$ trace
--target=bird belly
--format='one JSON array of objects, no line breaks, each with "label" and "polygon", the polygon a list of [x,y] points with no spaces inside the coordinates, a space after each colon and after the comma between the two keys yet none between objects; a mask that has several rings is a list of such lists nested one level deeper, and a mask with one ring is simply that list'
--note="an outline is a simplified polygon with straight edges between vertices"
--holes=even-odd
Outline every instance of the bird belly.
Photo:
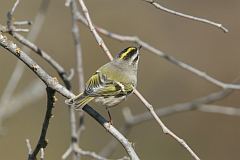
[{"label": "bird belly", "polygon": [[126,99],[126,96],[117,97],[113,96],[108,96],[110,97],[99,97],[95,98],[95,102],[100,103],[100,104],[105,106],[108,107],[113,107]]}]

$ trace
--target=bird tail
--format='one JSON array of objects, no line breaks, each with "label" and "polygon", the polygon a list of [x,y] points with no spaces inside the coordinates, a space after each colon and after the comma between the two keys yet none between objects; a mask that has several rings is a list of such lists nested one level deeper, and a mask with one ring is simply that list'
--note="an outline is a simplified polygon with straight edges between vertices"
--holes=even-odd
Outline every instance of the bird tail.
[{"label": "bird tail", "polygon": [[94,99],[94,97],[92,97],[85,95],[82,93],[73,98],[69,99],[68,99],[64,102],[69,105],[74,105],[75,109],[78,110],[85,106],[85,105]]}]

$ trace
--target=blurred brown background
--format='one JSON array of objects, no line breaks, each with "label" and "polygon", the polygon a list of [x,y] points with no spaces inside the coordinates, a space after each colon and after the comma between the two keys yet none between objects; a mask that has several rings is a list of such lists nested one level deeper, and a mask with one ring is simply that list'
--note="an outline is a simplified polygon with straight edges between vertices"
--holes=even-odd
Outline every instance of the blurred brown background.
[{"label": "blurred brown background", "polygon": [[[206,18],[223,24],[229,29],[229,33],[225,34],[220,30],[209,25],[189,20],[165,13],[140,0],[123,0],[119,1],[107,0],[87,0],[86,4],[94,23],[111,31],[127,35],[137,35],[143,40],[169,54],[201,70],[205,71],[214,77],[225,82],[230,82],[239,75],[240,61],[239,49],[240,35],[240,1],[236,0],[204,0],[200,1],[194,0],[177,0],[159,1],[159,3],[171,9],[196,16]],[[166,125],[187,142],[201,158],[206,160],[221,159],[239,159],[240,137],[239,117],[207,113],[196,111],[190,111],[162,118]],[[140,64],[138,89],[156,108],[187,101],[221,89],[174,65],[143,49]],[[35,146],[38,139],[46,107],[46,96],[25,108],[3,122],[4,132],[0,137],[0,160],[26,159],[27,155],[26,138],[30,139],[32,146]],[[64,1],[51,1],[45,22],[36,43],[39,47],[45,50],[68,70],[75,66],[75,53],[71,31],[71,19],[70,10],[64,6]],[[135,143],[135,148],[141,159],[155,160],[160,159],[191,159],[190,155],[178,143],[168,136],[164,135],[155,121],[151,121],[134,127],[128,137],[130,141]],[[49,143],[45,152],[45,159],[60,159],[62,155],[69,146],[70,140],[69,114],[63,98],[58,94],[57,96],[59,100],[54,111],[54,117],[51,121],[47,136]],[[85,77],[87,78],[100,66],[109,60],[98,46],[87,28],[80,24],[81,40],[83,55]],[[98,152],[112,137],[90,117],[86,114],[86,129],[81,137],[80,145],[83,149]],[[0,92],[1,94],[15,66],[17,59],[0,47],[0,71],[1,75]],[[147,110],[134,95],[126,101],[111,111],[115,126],[120,127],[124,122],[121,109],[129,105],[134,115]],[[22,0],[15,13],[15,20],[33,20],[40,4],[40,0]],[[215,104],[239,107],[239,90]],[[12,6],[15,0],[0,0],[0,23],[4,24],[6,20],[5,15]],[[103,36],[106,43],[112,53],[116,53],[131,43],[121,43]],[[36,77],[28,68],[16,92],[20,92]],[[57,76],[53,69],[36,55],[30,55],[51,74]],[[126,154],[120,145],[112,158],[120,157]],[[94,108],[107,117],[105,109],[100,107]],[[77,94],[76,76],[73,81],[74,91]]]}]

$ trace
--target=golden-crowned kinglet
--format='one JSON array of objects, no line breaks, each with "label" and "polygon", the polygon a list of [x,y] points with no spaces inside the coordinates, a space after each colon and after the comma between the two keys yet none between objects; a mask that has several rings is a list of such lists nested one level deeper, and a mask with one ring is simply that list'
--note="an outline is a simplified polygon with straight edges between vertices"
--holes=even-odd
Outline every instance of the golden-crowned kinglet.
[{"label": "golden-crowned kinglet", "polygon": [[[85,105],[94,99],[96,102],[100,102],[102,105],[106,106],[106,110],[107,109],[114,106],[118,104],[127,98],[133,91],[133,87],[136,87],[137,81],[137,75],[139,56],[139,51],[141,46],[137,47],[129,47],[120,52],[112,61],[104,65],[97,70],[90,78],[87,82],[84,92],[71,99],[66,100],[66,103],[70,105],[74,105],[76,109],[81,109]],[[108,111],[110,119],[111,120],[110,112]]]}]

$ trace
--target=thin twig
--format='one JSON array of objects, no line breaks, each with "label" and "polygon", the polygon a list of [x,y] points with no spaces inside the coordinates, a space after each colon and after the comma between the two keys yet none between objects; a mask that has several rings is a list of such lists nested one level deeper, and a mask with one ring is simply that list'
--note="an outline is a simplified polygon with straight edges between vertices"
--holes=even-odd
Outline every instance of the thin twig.
[{"label": "thin twig", "polygon": [[30,140],[28,139],[26,139],[26,143],[28,151],[28,155],[31,155],[32,153],[32,148],[30,142]]},{"label": "thin twig", "polygon": [[[233,89],[240,89],[240,85],[239,84],[235,84],[227,83],[221,81],[207,74],[207,73],[196,68],[179,60],[172,56],[152,46],[146,42],[140,39],[139,37],[135,36],[121,35],[116,33],[110,32],[108,30],[96,26],[96,30],[100,33],[114,39],[121,41],[125,41],[137,43],[139,45],[140,45],[147,50],[163,58],[169,62],[173,64],[198,76],[215,85],[224,89],[228,89],[226,88]],[[87,20],[79,13],[78,12],[78,17],[81,22],[85,25],[88,26]]]},{"label": "thin twig", "polygon": [[[82,155],[83,156],[96,159],[97,160],[110,160],[110,159],[103,157],[95,153],[96,152],[85,151],[81,149],[78,149],[78,153]],[[122,157],[124,158],[114,159],[117,160],[129,160],[129,157]]]},{"label": "thin twig", "polygon": [[44,149],[42,147],[40,150],[40,160],[44,160]]},{"label": "thin twig", "polygon": [[236,116],[240,116],[240,108],[226,106],[210,105],[203,105],[197,108],[199,111],[211,113],[216,113],[225,115]]},{"label": "thin twig", "polygon": [[[112,155],[117,148],[118,143],[117,142],[116,140],[112,138],[101,150],[99,153],[99,155],[106,157],[108,157]],[[123,135],[127,135],[129,132],[131,128],[131,126],[126,124],[128,123],[125,120],[125,124],[119,129],[120,131]]]},{"label": "thin twig", "polygon": [[16,26],[28,25],[32,25],[32,22],[27,20],[23,21],[17,21],[13,22],[13,25]]},{"label": "thin twig", "polygon": [[[189,102],[182,103],[176,104],[169,106],[163,107],[156,109],[156,112],[159,117],[167,116],[182,112],[190,111],[195,110],[202,106],[203,104],[207,104],[215,102],[224,98],[230,95],[234,90],[230,89],[225,89],[220,91],[211,93],[206,96],[198,98]],[[128,108],[124,108],[123,111],[123,115],[125,119],[125,124],[121,127],[120,131],[125,135],[129,132],[130,132],[131,128],[137,125],[145,122],[149,120],[153,120],[153,116],[148,112],[145,112],[141,114],[136,115],[132,115],[131,110]],[[115,139],[111,139],[99,153],[102,156],[108,157],[109,156],[113,153],[117,146]]]},{"label": "thin twig", "polygon": [[19,2],[19,0],[16,0],[16,1],[13,6],[9,13],[11,16],[12,16],[15,11],[17,6],[18,6]]},{"label": "thin twig", "polygon": [[[0,32],[0,46],[7,50],[28,66],[47,86],[55,90],[62,95],[67,98],[72,98],[76,96],[57,81],[57,79],[52,77],[48,74],[34,61],[25,53],[18,48],[13,42],[8,40],[7,37],[3,36]],[[84,111],[95,118],[98,122],[102,122],[104,123],[100,123],[104,128],[108,130],[110,134],[116,138],[122,145],[127,152],[130,157],[134,160],[135,160],[139,159],[133,148],[128,140],[113,126],[108,124],[104,118],[88,105],[86,105]]]},{"label": "thin twig", "polygon": [[[98,113],[91,108],[90,107],[86,107],[87,105],[83,107],[83,110],[87,112],[88,113],[92,113],[89,115],[93,117],[91,118],[93,118],[106,129],[109,133],[115,137],[119,137],[119,141],[124,147],[124,148],[127,152],[132,160],[137,160],[139,159],[137,155],[133,149],[132,146],[132,144],[120,134],[121,133],[117,131],[113,126],[114,125],[110,125],[108,121],[102,117],[100,117],[99,113]],[[111,131],[113,130],[114,132]]]},{"label": "thin twig", "polygon": [[31,154],[29,155],[28,160],[36,160],[36,157],[40,150],[47,147],[48,142],[46,136],[49,124],[50,119],[52,116],[52,110],[54,107],[55,99],[56,101],[54,94],[55,96],[55,90],[49,87],[46,88],[47,94],[47,107],[45,116],[44,121],[42,127],[41,134],[39,138],[38,142],[35,148]]},{"label": "thin twig", "polygon": [[16,0],[16,1],[13,6],[11,10],[7,13],[7,28],[9,32],[12,32],[14,28],[12,20],[13,19],[13,15],[19,3],[19,0]]},{"label": "thin twig", "polygon": [[197,17],[190,15],[175,11],[162,6],[163,5],[158,4],[160,3],[155,2],[155,0],[142,0],[151,4],[158,9],[159,9],[168,13],[182,17],[196,21],[208,24],[216,27],[220,29],[224,32],[226,32],[224,33],[228,32],[228,29],[223,26],[223,25],[209,20],[202,18]]},{"label": "thin twig", "polygon": [[161,127],[163,132],[164,133],[171,136],[173,138],[178,142],[191,154],[194,159],[199,160],[201,159],[194,153],[194,152],[187,144],[184,140],[180,138],[169,129],[168,129],[158,116],[154,110],[152,105],[135,89],[134,92],[139,99],[141,99],[142,103],[146,106],[149,111],[154,118]]},{"label": "thin twig", "polygon": [[89,15],[88,10],[83,0],[79,0],[79,2],[82,8],[82,10],[84,14],[87,21],[88,25],[90,29],[90,30],[95,38],[98,44],[103,50],[106,54],[110,60],[113,60],[113,58],[109,50],[102,39],[97,32],[93,24]]},{"label": "thin twig", "polygon": [[[76,14],[78,11],[77,5],[75,0],[72,0],[65,3],[69,3],[71,11],[72,17],[72,33],[74,41],[76,53],[76,55],[78,82],[79,92],[82,92],[84,89],[84,77],[82,63],[82,52],[80,42],[80,34],[79,29],[77,25],[77,19],[78,19]],[[73,106],[70,106],[70,114],[71,134],[71,140],[70,153],[68,150],[63,154],[66,158],[67,157],[73,152],[73,159],[78,160],[79,160],[81,155],[78,151],[79,150],[81,150],[78,145],[80,133],[78,135],[77,131],[76,127],[77,127],[75,111]],[[83,112],[81,111],[79,114],[80,121],[81,120],[83,120],[84,116]],[[80,128],[84,127],[83,121],[79,126]],[[82,129],[78,131],[83,131]]]},{"label": "thin twig", "polygon": [[[19,82],[23,74],[25,69],[25,65],[22,62],[18,61],[7,84],[4,90],[0,100],[1,104],[8,102],[14,92],[14,91],[18,85]],[[36,39],[42,27],[48,7],[50,1],[48,0],[42,0],[39,10],[35,18],[34,23],[31,28],[31,30],[27,36],[27,38],[28,40],[34,42]],[[23,52],[27,53],[31,50],[27,48],[29,47],[23,46],[22,51],[23,49]],[[0,27],[1,29],[1,24]]]},{"label": "thin twig", "polygon": [[14,38],[16,38],[19,42],[28,47],[40,56],[50,64],[57,72],[63,81],[64,83],[67,87],[67,89],[70,85],[69,78],[66,72],[62,66],[55,60],[46,52],[33,43],[28,40],[21,35],[17,33],[13,32],[12,34]]},{"label": "thin twig", "polygon": [[[170,130],[167,128],[154,111],[154,110],[151,104],[135,89],[134,90],[135,95],[140,99],[150,112],[154,118],[158,123],[162,129],[164,133],[165,133],[172,136],[175,140],[179,142],[183,147],[187,149],[190,154],[197,160],[199,160],[199,158],[198,157],[186,143],[183,139],[181,139],[177,136]],[[88,10],[83,0],[79,0],[79,2],[81,6],[89,27],[96,40],[98,44],[102,44],[99,46],[103,46],[103,48],[106,54],[109,58],[111,61],[113,58],[108,49],[107,48],[107,47],[102,39],[96,31],[96,30],[92,23],[89,15]]]},{"label": "thin twig", "polygon": [[29,32],[31,30],[27,29],[20,28],[16,28],[11,31],[13,32]]},{"label": "thin twig", "polygon": [[[189,102],[176,104],[169,106],[164,107],[157,109],[156,110],[157,115],[160,117],[167,116],[178,113],[183,112],[194,110],[198,109],[201,105],[205,104],[209,104],[215,102],[224,98],[231,94],[233,90],[229,89],[225,89],[225,90],[214,92],[206,96],[198,98],[194,100]],[[134,126],[147,121],[153,119],[153,118],[149,112],[144,112],[144,113],[133,116],[130,111],[130,110],[126,108],[126,109],[123,110],[124,116],[128,126]]]},{"label": "thin twig", "polygon": [[80,40],[80,34],[79,29],[77,24],[78,18],[78,9],[75,0],[72,0],[70,7],[71,8],[72,18],[72,33],[74,41],[76,53],[76,60],[77,68],[78,78],[78,82],[79,92],[85,91],[84,90],[84,80],[83,65],[82,54],[82,50]]},{"label": "thin twig", "polygon": [[[83,125],[84,117],[81,115],[79,117],[80,120],[78,121],[80,121],[79,124],[80,122],[79,127],[77,133],[77,137],[81,137],[80,136],[83,131],[84,129],[85,131],[85,126]],[[67,157],[72,153],[72,147],[71,144],[62,156],[62,160],[63,158],[64,160],[68,158]],[[83,112],[80,112],[80,114],[84,114]]]}]

